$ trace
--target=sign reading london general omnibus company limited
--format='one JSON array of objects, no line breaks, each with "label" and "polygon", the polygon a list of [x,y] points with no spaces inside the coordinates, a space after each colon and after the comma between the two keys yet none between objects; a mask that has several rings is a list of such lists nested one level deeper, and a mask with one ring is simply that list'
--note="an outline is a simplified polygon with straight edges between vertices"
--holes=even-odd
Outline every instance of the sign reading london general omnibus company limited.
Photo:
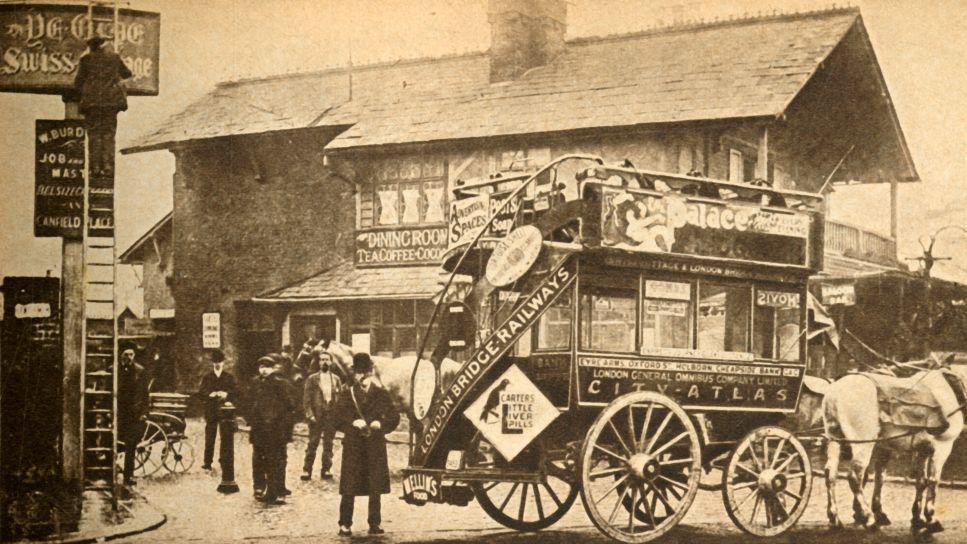
[{"label": "sign reading london general omnibus company limited", "polygon": [[447,229],[442,226],[435,227],[398,227],[390,229],[376,229],[356,232],[355,263],[357,267],[373,267],[403,265],[439,264],[447,245]]},{"label": "sign reading london general omnibus company limited", "polygon": [[61,94],[72,89],[80,59],[86,52],[86,41],[89,36],[89,26],[93,27],[93,34],[112,40],[116,30],[119,38],[118,53],[134,75],[124,83],[130,95],[157,95],[159,91],[158,65],[159,61],[160,14],[126,9],[119,10],[119,23],[115,27],[112,8],[97,8],[89,25],[86,5],[17,4],[12,5],[0,5],[0,91],[48,94]]}]

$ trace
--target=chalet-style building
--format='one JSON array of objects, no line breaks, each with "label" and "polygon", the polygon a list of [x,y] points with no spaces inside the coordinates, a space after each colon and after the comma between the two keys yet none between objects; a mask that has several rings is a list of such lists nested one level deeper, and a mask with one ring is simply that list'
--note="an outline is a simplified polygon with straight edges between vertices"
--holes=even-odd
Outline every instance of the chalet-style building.
[{"label": "chalet-style building", "polygon": [[826,225],[826,267],[839,273],[896,268],[896,184],[919,181],[859,10],[845,9],[662,28],[618,36],[566,40],[566,1],[515,2],[490,1],[491,48],[484,52],[223,83],[212,92],[124,150],[128,153],[167,149],[175,155],[173,231],[178,379],[188,386],[202,345],[202,313],[219,311],[223,343],[230,357],[242,366],[284,344],[300,345],[310,334],[368,347],[374,353],[399,355],[414,351],[440,285],[439,260],[448,243],[447,218],[452,190],[458,183],[509,171],[531,170],[564,153],[591,153],[613,163],[628,159],[635,167],[737,181],[764,180],[778,188],[827,193],[841,183],[891,183],[892,228],[889,236],[830,221]]}]

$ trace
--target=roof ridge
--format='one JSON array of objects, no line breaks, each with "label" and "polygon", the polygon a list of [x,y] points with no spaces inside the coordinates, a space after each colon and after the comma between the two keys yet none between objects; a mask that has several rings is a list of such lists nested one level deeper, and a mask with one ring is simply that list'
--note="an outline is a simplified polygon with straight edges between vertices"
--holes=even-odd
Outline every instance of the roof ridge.
[{"label": "roof ridge", "polygon": [[567,40],[568,44],[580,45],[656,35],[699,30],[715,29],[724,27],[785,20],[792,20],[812,18],[837,14],[853,13],[860,16],[860,8],[852,5],[840,6],[834,4],[830,7],[812,10],[787,12],[775,9],[764,14],[762,11],[724,18],[716,17],[712,20],[698,19],[688,19],[683,22],[675,22],[668,24],[657,24],[642,30],[604,35],[574,38]]},{"label": "roof ridge", "polygon": [[[812,10],[787,12],[775,9],[767,13],[759,12],[708,20],[701,19],[655,25],[646,29],[620,33],[572,38],[566,40],[567,44],[580,45],[679,32],[710,29],[756,23],[811,18],[835,14],[851,13],[860,14],[860,8],[852,5],[838,6],[833,3],[831,7]],[[364,71],[396,66],[407,66],[481,56],[489,54],[489,48],[481,51],[464,51],[435,56],[425,56],[379,61],[371,63],[353,65],[351,69],[355,71]],[[334,74],[347,73],[351,68],[347,64],[302,72],[293,72],[243,78],[216,83],[216,88],[228,88],[246,84],[291,79],[308,78]]]},{"label": "roof ridge", "polygon": [[[489,53],[489,49],[481,51],[467,51],[435,56],[428,56],[396,59],[363,64],[352,65],[352,71],[363,71],[398,66],[409,66],[485,55]],[[301,78],[315,77],[332,74],[346,73],[351,68],[347,65],[343,65],[302,72],[296,72],[244,78],[216,83],[216,88],[224,88],[252,83]]]}]

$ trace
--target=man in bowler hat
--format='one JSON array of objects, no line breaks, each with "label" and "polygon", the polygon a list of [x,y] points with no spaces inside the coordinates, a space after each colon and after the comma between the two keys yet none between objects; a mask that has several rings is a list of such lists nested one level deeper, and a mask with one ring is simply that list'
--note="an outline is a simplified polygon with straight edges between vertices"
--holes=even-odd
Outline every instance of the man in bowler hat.
[{"label": "man in bowler hat", "polygon": [[85,127],[89,136],[90,166],[91,173],[96,176],[113,176],[117,114],[127,110],[126,92],[121,81],[129,78],[133,75],[116,52],[105,50],[104,45],[107,40],[99,35],[86,40],[90,52],[80,58],[78,71],[74,83],[80,110],[85,116]]},{"label": "man in bowler hat", "polygon": [[225,363],[225,355],[220,349],[211,349],[206,355],[211,364],[211,370],[204,375],[201,381],[198,393],[204,403],[205,431],[205,443],[203,469],[211,471],[215,448],[215,444],[219,423],[219,409],[226,402],[236,403],[237,387],[235,377],[224,369]]},{"label": "man in bowler hat", "polygon": [[135,362],[135,345],[130,342],[124,342],[119,346],[121,353],[118,372],[117,409],[118,438],[124,442],[124,452],[123,477],[125,485],[134,485],[133,475],[136,449],[144,430],[145,422],[149,409],[149,392],[145,368]]},{"label": "man in bowler hat", "polygon": [[368,521],[370,534],[382,534],[380,494],[390,493],[388,463],[385,436],[398,426],[400,418],[387,391],[373,378],[373,362],[366,352],[353,355],[353,366],[354,382],[337,401],[336,416],[337,428],[344,433],[342,445],[342,464],[340,478],[340,496],[339,536],[351,536],[355,496],[368,496]]},{"label": "man in bowler hat", "polygon": [[251,399],[249,406],[248,421],[251,427],[250,438],[253,448],[253,481],[256,499],[270,505],[284,504],[281,498],[283,487],[281,477],[288,433],[286,427],[290,421],[290,413],[295,407],[284,380],[276,371],[276,360],[270,356],[264,356],[258,360],[259,376],[254,379],[251,389]]}]

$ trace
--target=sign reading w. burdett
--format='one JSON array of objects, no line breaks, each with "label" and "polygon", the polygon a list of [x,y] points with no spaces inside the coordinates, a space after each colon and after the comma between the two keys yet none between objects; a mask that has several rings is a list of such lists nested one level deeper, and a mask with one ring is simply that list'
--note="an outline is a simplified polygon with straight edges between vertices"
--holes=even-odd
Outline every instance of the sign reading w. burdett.
[{"label": "sign reading w. burdett", "polygon": [[493,370],[495,362],[499,360],[554,302],[558,297],[572,285],[576,277],[576,260],[567,256],[516,307],[508,318],[482,343],[454,376],[449,386],[432,405],[415,448],[411,456],[411,466],[424,466],[443,430],[456,413],[460,413],[469,393]]},{"label": "sign reading w. burdett", "polygon": [[40,237],[81,238],[84,212],[85,132],[82,120],[37,120],[35,140],[35,192],[34,235]]}]

